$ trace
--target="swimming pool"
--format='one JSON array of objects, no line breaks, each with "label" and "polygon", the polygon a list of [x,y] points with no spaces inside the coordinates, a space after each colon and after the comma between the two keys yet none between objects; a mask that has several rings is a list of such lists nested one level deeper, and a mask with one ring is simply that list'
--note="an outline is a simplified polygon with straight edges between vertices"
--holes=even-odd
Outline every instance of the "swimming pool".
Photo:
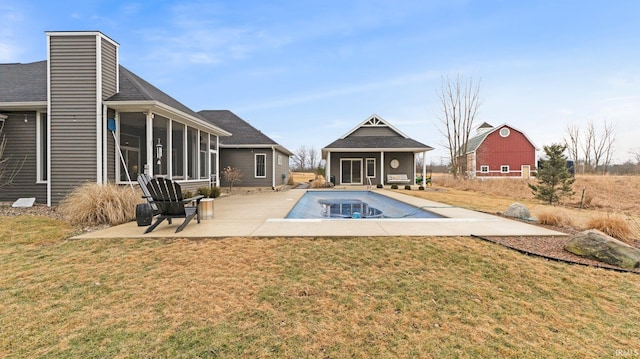
[{"label": "swimming pool", "polygon": [[330,219],[395,218],[445,218],[442,216],[431,212],[371,191],[315,190],[308,190],[285,217],[291,219],[310,219],[321,218]]}]

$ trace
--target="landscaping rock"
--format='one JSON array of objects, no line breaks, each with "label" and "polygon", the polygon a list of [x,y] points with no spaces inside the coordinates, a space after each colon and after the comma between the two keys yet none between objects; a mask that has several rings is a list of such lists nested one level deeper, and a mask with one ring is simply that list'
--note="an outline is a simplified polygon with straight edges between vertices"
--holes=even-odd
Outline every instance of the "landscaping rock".
[{"label": "landscaping rock", "polygon": [[527,207],[522,204],[516,202],[516,203],[511,204],[504,213],[504,215],[508,217],[512,217],[520,219],[527,219],[531,218],[531,216],[530,212]]},{"label": "landscaping rock", "polygon": [[574,235],[566,242],[564,249],[576,255],[597,260],[612,265],[627,269],[631,269],[640,267],[640,250],[603,233],[597,230],[587,230]]}]

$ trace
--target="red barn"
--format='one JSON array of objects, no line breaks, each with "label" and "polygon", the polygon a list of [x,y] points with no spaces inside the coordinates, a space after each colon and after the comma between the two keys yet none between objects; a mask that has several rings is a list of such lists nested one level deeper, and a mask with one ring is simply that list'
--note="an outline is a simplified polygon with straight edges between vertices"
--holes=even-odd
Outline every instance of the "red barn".
[{"label": "red barn", "polygon": [[482,177],[510,177],[529,178],[533,169],[535,169],[535,156],[536,148],[532,141],[521,131],[506,124],[494,127],[484,122],[477,130],[477,134],[468,141],[467,150],[465,155],[467,166],[467,176],[471,178]]}]

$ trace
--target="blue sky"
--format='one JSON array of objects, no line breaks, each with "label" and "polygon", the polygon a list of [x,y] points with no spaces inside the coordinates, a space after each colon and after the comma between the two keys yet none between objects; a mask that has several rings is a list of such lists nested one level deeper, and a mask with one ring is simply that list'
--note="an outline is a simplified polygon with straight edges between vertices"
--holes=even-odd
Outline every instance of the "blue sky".
[{"label": "blue sky", "polygon": [[508,124],[525,132],[538,147],[563,140],[568,124],[584,128],[591,121],[601,130],[605,121],[616,125],[615,162],[623,162],[640,149],[640,26],[638,1],[458,1],[454,0],[434,1],[152,1],[16,1],[0,3],[0,62],[32,62],[46,59],[46,31],[99,30],[120,44],[120,63],[194,110],[229,109],[292,151],[302,146],[324,147],[375,113],[415,139],[436,148],[426,161],[440,163],[446,152],[438,118],[440,107],[436,94],[443,76],[461,76],[480,80],[483,103],[476,123]]}]

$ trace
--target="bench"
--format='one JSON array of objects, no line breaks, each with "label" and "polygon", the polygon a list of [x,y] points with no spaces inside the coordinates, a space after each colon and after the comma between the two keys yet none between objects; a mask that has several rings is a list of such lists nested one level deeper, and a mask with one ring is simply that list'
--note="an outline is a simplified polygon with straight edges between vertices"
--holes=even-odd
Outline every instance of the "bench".
[{"label": "bench", "polygon": [[391,174],[387,175],[387,183],[392,184],[401,184],[410,183],[411,181],[406,174]]}]

